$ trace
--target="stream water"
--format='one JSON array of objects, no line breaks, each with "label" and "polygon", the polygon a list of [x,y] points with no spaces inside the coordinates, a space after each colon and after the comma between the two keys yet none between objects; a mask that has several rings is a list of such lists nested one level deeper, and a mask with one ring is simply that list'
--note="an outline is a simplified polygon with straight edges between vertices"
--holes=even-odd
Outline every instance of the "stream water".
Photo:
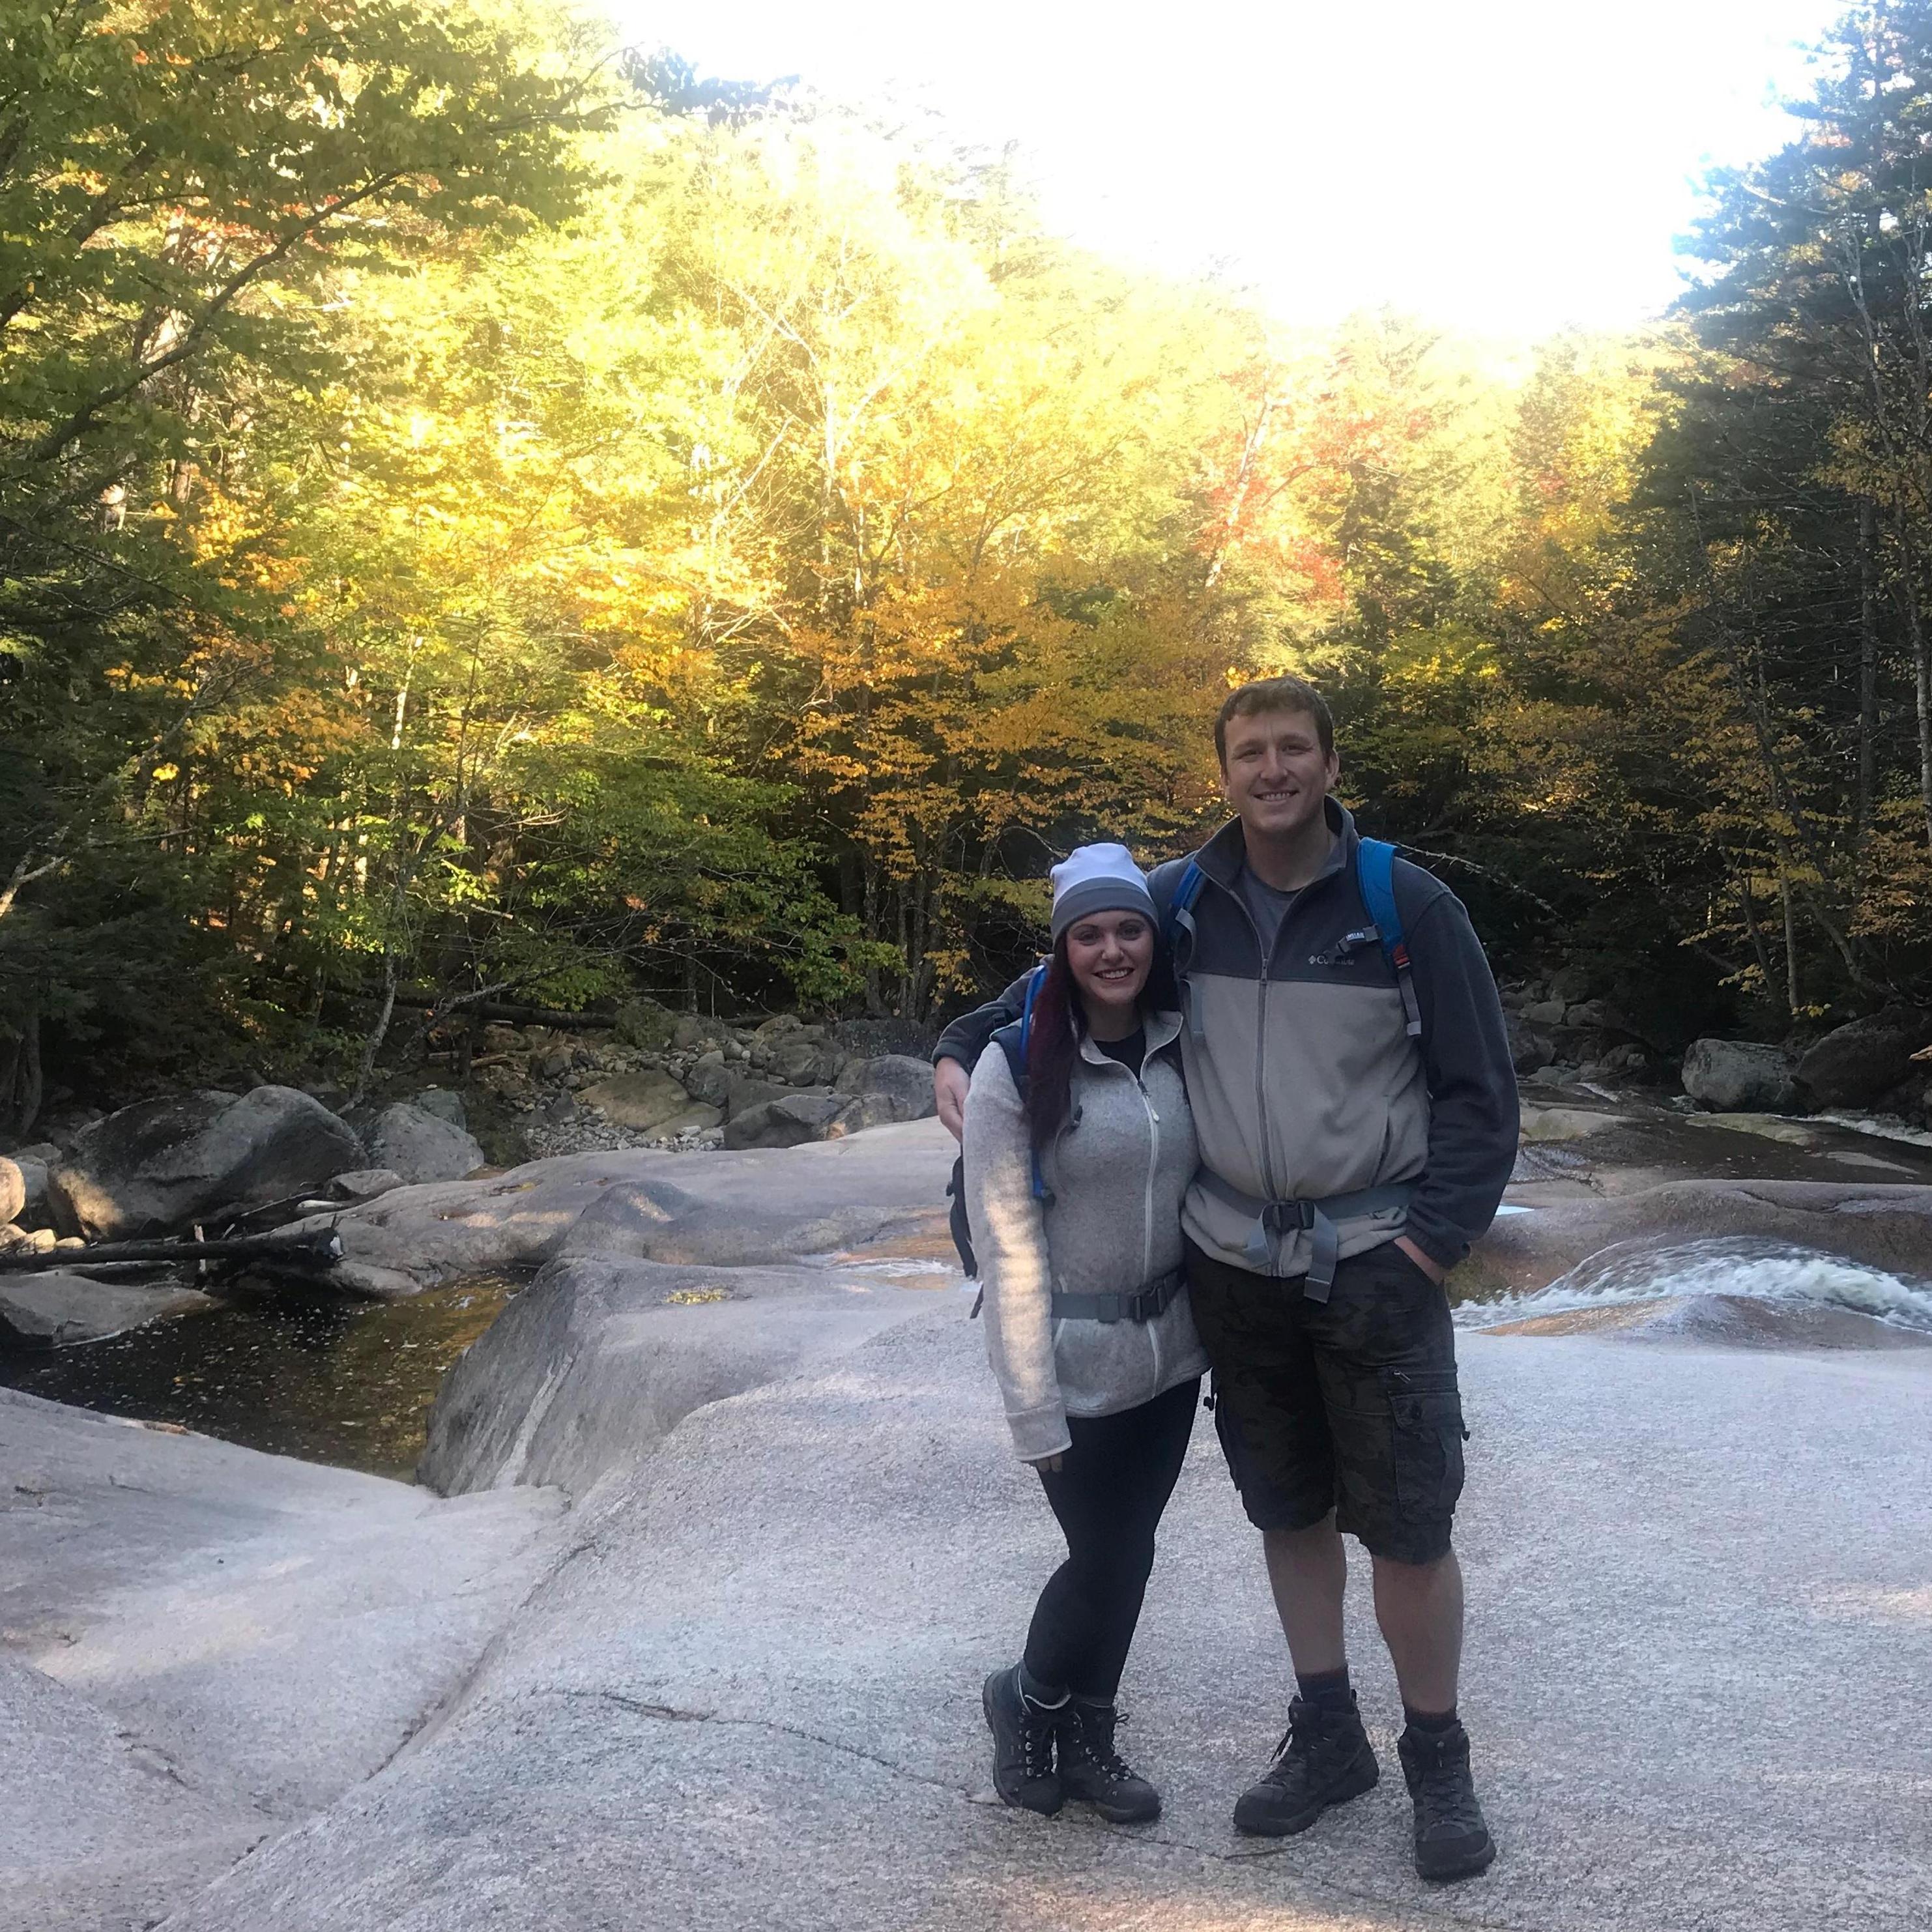
[{"label": "stream water", "polygon": [[1589,1257],[1539,1292],[1463,1304],[1456,1310],[1458,1325],[1475,1328],[1670,1298],[1718,1295],[1771,1303],[1804,1303],[1842,1309],[1904,1328],[1932,1333],[1932,1281],[1904,1276],[1819,1250],[1770,1240],[1747,1238],[1706,1238],[1681,1241],[1656,1238],[1620,1243]]},{"label": "stream water", "polygon": [[112,1414],[182,1426],[260,1450],[408,1480],[423,1449],[430,1410],[445,1370],[489,1324],[521,1282],[506,1276],[479,1276],[399,1302],[378,1303],[285,1293],[247,1296],[202,1313],[160,1322],[94,1342],[34,1352],[0,1351],[0,1386]]}]

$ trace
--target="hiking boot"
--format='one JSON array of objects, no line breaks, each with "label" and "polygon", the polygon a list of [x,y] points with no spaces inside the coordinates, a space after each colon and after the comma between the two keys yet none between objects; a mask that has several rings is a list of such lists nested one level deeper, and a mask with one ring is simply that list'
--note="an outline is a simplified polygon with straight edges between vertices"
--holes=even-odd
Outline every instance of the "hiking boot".
[{"label": "hiking boot", "polygon": [[1061,1780],[1054,1768],[1053,1750],[1056,1713],[1029,1703],[1021,1690],[1017,1666],[990,1674],[982,1688],[982,1708],[994,1738],[994,1779],[998,1793],[1006,1804],[1051,1816],[1058,1811],[1064,1799]]},{"label": "hiking boot", "polygon": [[1460,1721],[1438,1736],[1406,1729],[1398,1742],[1398,1754],[1414,1808],[1414,1849],[1416,1870],[1426,1880],[1448,1881],[1474,1875],[1486,1868],[1496,1857],[1496,1846],[1487,1829],[1472,1784],[1468,1736]]},{"label": "hiking boot", "polygon": [[1378,1780],[1378,1767],[1352,1693],[1346,1710],[1322,1711],[1297,1698],[1290,1704],[1289,1727],[1268,1770],[1237,1801],[1233,1818],[1237,1829],[1250,1834],[1281,1837],[1297,1834],[1312,1826],[1324,1810],[1370,1791]]},{"label": "hiking boot", "polygon": [[1066,1796],[1091,1804],[1103,1818],[1116,1823],[1144,1822],[1158,1817],[1162,1804],[1157,1790],[1118,1754],[1114,1744],[1119,1714],[1115,1706],[1073,1697],[1061,1716],[1058,1732],[1058,1760],[1060,1780]]}]

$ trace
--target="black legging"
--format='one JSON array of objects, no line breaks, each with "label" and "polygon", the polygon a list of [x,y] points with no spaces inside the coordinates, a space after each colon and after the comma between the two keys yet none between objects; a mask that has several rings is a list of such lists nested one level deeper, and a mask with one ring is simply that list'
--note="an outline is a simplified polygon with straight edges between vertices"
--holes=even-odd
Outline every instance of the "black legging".
[{"label": "black legging", "polygon": [[1107,1702],[1114,1697],[1131,1645],[1154,1560],[1155,1531],[1182,1468],[1200,1392],[1198,1376],[1173,1388],[1143,1406],[1106,1417],[1069,1418],[1071,1443],[1058,1471],[1040,1471],[1046,1496],[1066,1537],[1070,1555],[1044,1586],[1034,1611],[1024,1655],[1027,1671],[1041,1686]]}]

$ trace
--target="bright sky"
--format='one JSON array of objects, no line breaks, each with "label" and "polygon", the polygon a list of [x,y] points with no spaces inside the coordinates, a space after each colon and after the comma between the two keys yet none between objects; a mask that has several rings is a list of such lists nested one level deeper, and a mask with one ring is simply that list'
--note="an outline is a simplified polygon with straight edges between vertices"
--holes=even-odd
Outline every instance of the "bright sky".
[{"label": "bright sky", "polygon": [[1782,144],[1790,124],[1769,104],[1773,87],[1802,91],[1806,66],[1794,43],[1813,39],[1843,10],[1839,0],[1195,0],[1084,4],[1072,0],[608,0],[628,39],[671,46],[708,75],[761,80],[792,72],[830,96],[936,108],[962,136],[994,146],[1017,140],[1054,226],[1108,254],[1182,271],[1212,266],[1259,290],[1285,320],[1316,323],[1384,302],[1434,320],[1517,340],[1568,324],[1620,326],[1658,311],[1682,286],[1671,246],[1694,209],[1694,179],[1708,164],[1752,160]]}]

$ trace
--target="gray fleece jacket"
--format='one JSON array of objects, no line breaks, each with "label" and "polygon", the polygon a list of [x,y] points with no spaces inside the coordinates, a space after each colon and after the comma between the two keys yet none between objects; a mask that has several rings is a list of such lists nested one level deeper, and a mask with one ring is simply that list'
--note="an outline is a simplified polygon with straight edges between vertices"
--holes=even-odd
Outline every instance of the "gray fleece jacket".
[{"label": "gray fleece jacket", "polygon": [[968,1210],[985,1295],[987,1347],[1020,1458],[1036,1461],[1070,1447],[1067,1417],[1106,1415],[1138,1406],[1207,1368],[1184,1288],[1159,1316],[1144,1323],[1052,1319],[1051,1294],[1127,1294],[1180,1267],[1183,1258],[1180,1209],[1198,1160],[1194,1127],[1177,1054],[1180,1016],[1150,1016],[1141,1077],[1084,1040],[1072,1081],[1071,1121],[1041,1156],[1047,1202],[1034,1197],[1028,1124],[1004,1051],[994,1043],[979,1058],[965,1109],[964,1139]]}]

